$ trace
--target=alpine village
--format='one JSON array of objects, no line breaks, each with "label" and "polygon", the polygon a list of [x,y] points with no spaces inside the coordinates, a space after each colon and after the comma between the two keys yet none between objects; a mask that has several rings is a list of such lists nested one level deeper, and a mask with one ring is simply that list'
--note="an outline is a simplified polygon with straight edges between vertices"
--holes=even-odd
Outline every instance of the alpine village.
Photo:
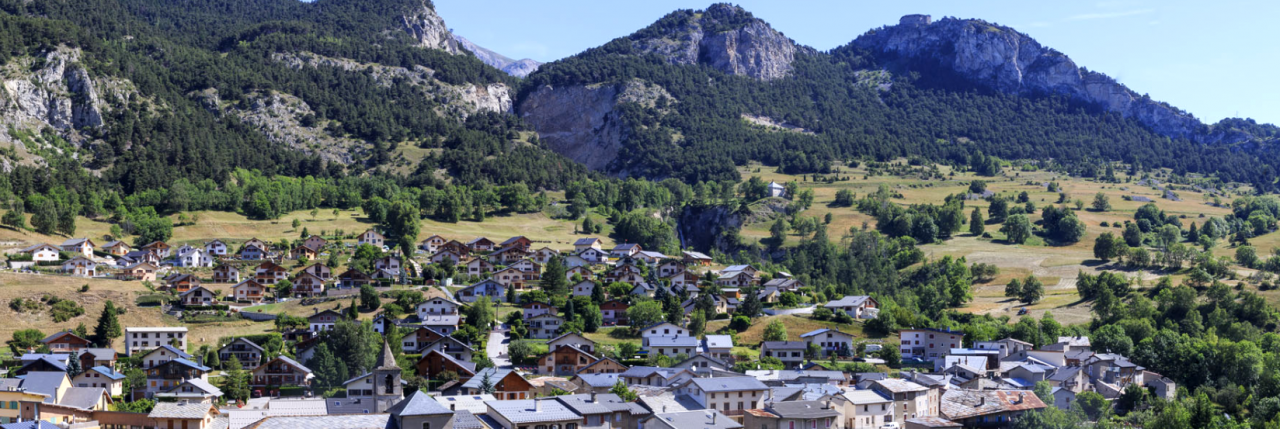
[{"label": "alpine village", "polygon": [[0,213],[0,302],[0,429],[565,429],[1280,428],[1280,198],[1276,198],[1280,129],[1241,118],[1208,124],[1087,68],[1013,28],[977,19],[908,15],[826,52],[793,41],[743,8],[728,3],[672,12],[630,35],[550,63],[507,58],[452,33],[429,0],[0,0]]}]

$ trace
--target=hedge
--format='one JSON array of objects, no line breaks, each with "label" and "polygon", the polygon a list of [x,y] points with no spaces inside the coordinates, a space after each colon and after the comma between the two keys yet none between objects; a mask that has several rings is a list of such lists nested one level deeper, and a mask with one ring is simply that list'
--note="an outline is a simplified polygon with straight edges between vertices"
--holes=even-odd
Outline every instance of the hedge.
[{"label": "hedge", "polygon": [[186,311],[229,311],[229,306],[225,304],[214,304],[216,305],[198,306],[194,305],[188,306],[184,306]]}]

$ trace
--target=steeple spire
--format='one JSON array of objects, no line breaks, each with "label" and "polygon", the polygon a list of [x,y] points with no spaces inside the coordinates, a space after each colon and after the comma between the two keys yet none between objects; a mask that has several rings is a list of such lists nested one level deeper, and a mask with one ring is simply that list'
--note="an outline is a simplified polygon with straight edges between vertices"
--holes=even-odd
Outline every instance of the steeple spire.
[{"label": "steeple spire", "polygon": [[393,354],[388,342],[384,341],[384,347],[382,352],[377,359],[375,365],[375,369],[400,369]]}]

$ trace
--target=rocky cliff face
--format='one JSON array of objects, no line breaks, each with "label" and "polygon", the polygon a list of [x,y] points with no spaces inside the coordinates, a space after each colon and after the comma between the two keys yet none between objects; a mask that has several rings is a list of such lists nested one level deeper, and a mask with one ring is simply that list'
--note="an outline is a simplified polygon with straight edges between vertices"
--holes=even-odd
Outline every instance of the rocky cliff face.
[{"label": "rocky cliff face", "polygon": [[439,49],[454,54],[460,53],[458,43],[453,37],[444,21],[427,1],[423,0],[419,5],[405,12],[401,18],[403,29],[418,41],[419,46],[430,49]]},{"label": "rocky cliff face", "polygon": [[278,92],[247,94],[245,105],[230,105],[222,102],[216,89],[211,88],[189,95],[207,109],[219,115],[234,115],[245,123],[253,126],[269,140],[286,145],[296,150],[319,156],[327,161],[348,164],[355,162],[358,155],[365,151],[367,145],[359,140],[332,136],[324,130],[324,122],[303,126],[303,118],[310,115],[314,118],[314,112],[306,102],[292,95]]},{"label": "rocky cliff face", "polygon": [[981,20],[945,18],[936,22],[926,15],[910,15],[902,18],[898,25],[871,31],[856,39],[851,45],[890,61],[901,59],[930,62],[966,77],[976,84],[1010,94],[1062,94],[1091,103],[1134,119],[1163,135],[1188,138],[1204,142],[1236,142],[1249,137],[1241,133],[1213,133],[1195,117],[1172,106],[1136,93],[1107,76],[1078,66],[1065,54],[1041,45],[1030,37],[1007,27],[994,25]]},{"label": "rocky cliff face", "polygon": [[656,53],[663,56],[672,64],[705,64],[727,73],[743,75],[763,80],[771,80],[787,76],[792,69],[792,62],[797,52],[809,49],[799,47],[791,40],[739,7],[726,4],[716,4],[701,12],[680,12],[670,15],[661,22],[632,36],[632,49],[640,53]]},{"label": "rocky cliff face", "polygon": [[353,72],[366,73],[381,84],[390,86],[396,79],[402,79],[422,89],[424,96],[432,98],[441,104],[440,114],[463,119],[477,112],[511,112],[513,103],[510,88],[503,84],[497,83],[481,86],[476,84],[451,85],[434,79],[435,71],[422,66],[416,66],[412,69],[368,63],[363,63],[348,59],[327,57],[306,52],[296,54],[275,54],[273,58],[291,67],[334,67]]},{"label": "rocky cliff face", "polygon": [[453,37],[461,47],[470,52],[484,63],[517,77],[524,77],[537,70],[541,63],[531,59],[527,59],[515,60],[483,47],[475,44],[469,40],[462,36],[454,34]]},{"label": "rocky cliff face", "polygon": [[618,155],[628,131],[617,108],[624,103],[637,103],[651,108],[659,98],[674,100],[663,88],[636,79],[621,84],[605,85],[578,85],[558,88],[546,86],[537,89],[527,96],[519,107],[520,115],[538,130],[540,138],[549,148],[594,170],[607,170]]},{"label": "rocky cliff face", "polygon": [[48,126],[60,131],[84,128],[102,127],[104,107],[94,81],[78,62],[81,54],[78,49],[60,48],[39,57],[16,60],[5,66],[7,78],[3,82],[3,94],[0,98],[0,115],[6,124],[30,127]]}]

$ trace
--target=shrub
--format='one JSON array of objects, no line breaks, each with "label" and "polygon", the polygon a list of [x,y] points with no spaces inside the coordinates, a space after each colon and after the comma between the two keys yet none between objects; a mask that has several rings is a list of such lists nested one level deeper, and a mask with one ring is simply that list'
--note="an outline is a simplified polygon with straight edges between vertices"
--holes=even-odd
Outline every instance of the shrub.
[{"label": "shrub", "polygon": [[82,315],[86,312],[79,304],[74,301],[68,300],[58,300],[53,306],[50,312],[55,322],[63,322]]},{"label": "shrub", "polygon": [[833,315],[832,311],[825,307],[818,307],[813,311],[812,316],[815,320],[825,321],[830,319]]}]

